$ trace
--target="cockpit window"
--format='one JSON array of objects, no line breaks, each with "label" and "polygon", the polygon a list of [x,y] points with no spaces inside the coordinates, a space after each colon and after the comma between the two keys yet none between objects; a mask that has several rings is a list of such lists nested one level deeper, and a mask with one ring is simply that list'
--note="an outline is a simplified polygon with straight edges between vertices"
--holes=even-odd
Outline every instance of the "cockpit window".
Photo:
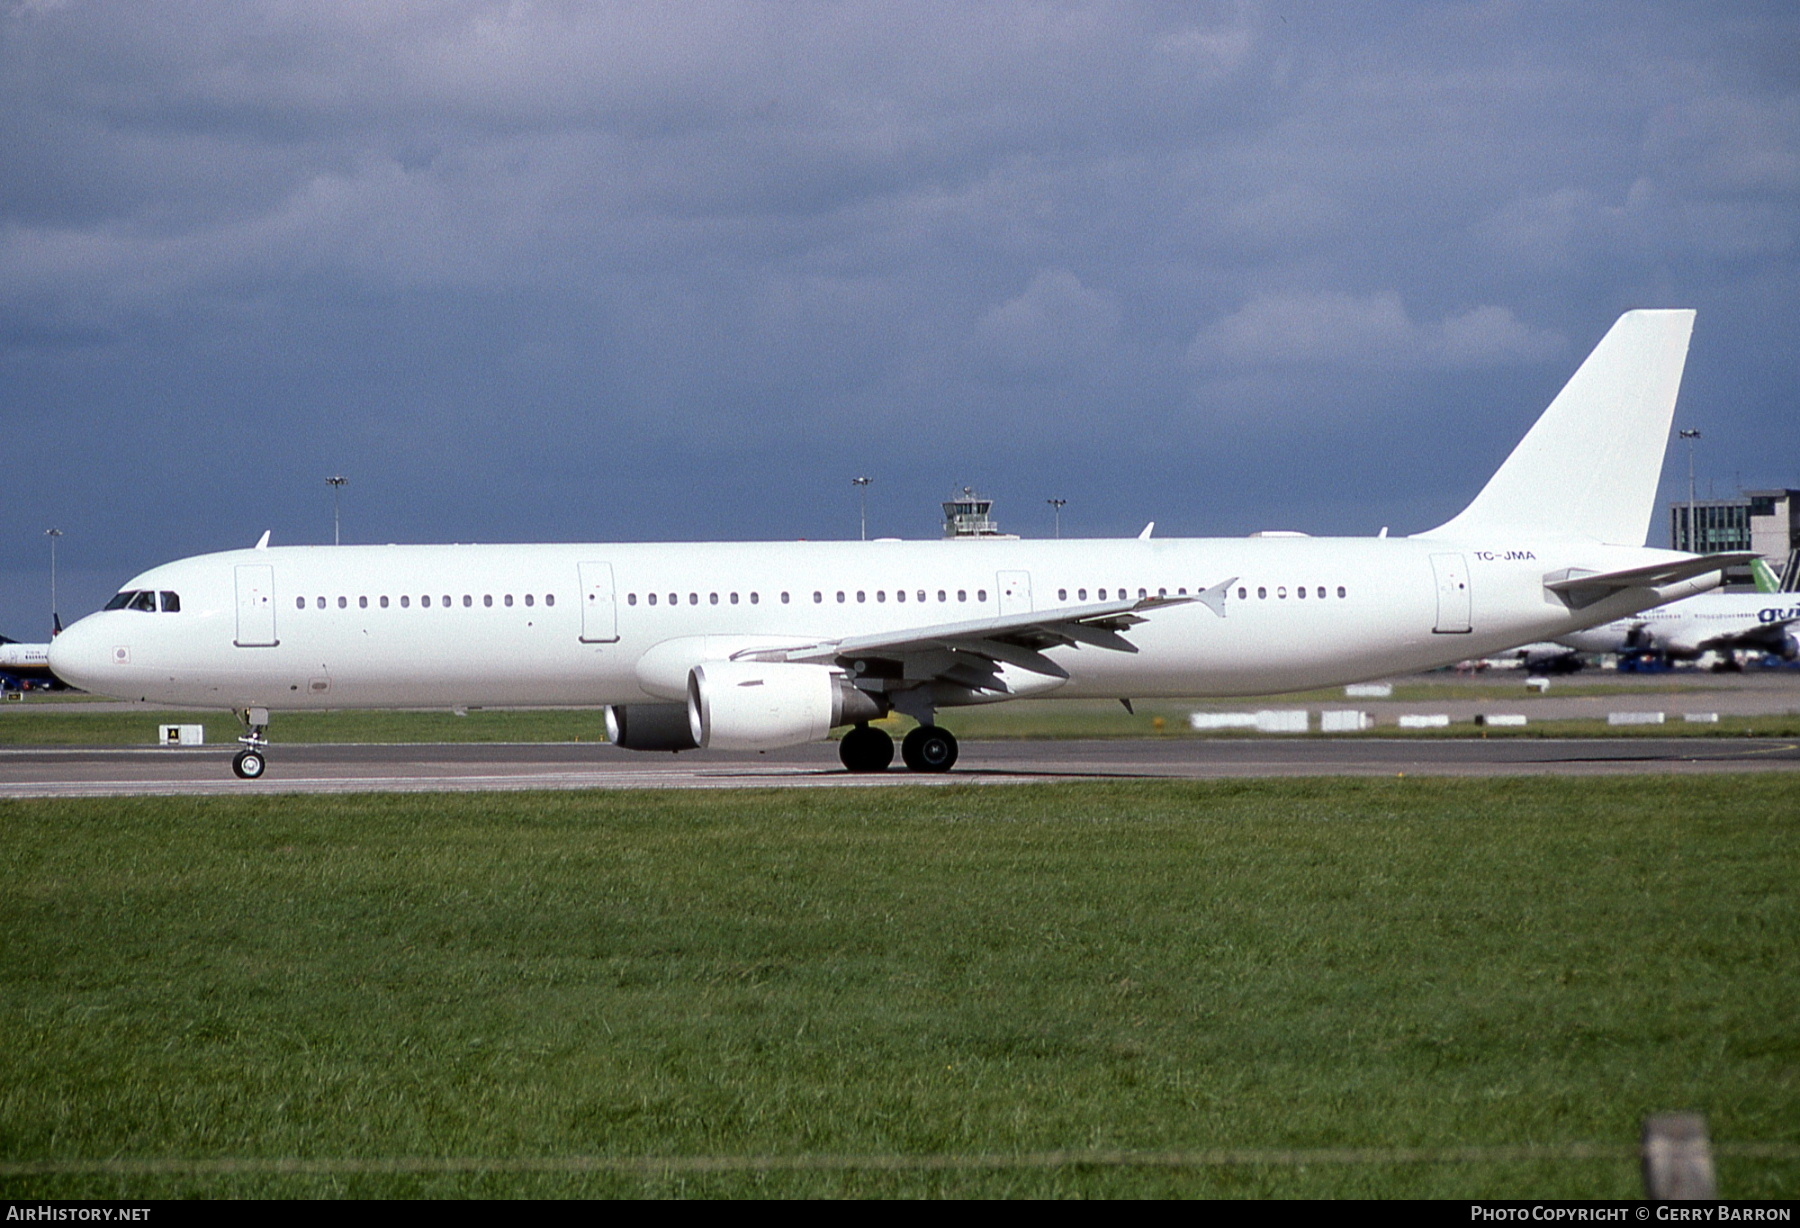
[{"label": "cockpit window", "polygon": [[155,612],[157,608],[156,601],[156,592],[148,590],[137,592],[128,603],[126,608],[140,611]]},{"label": "cockpit window", "polygon": [[162,591],[160,594],[161,612],[179,612],[181,607],[179,595],[172,591]]},{"label": "cockpit window", "polygon": [[137,590],[126,590],[118,593],[105,605],[104,610],[116,610],[124,608],[130,603],[132,599],[139,595]]}]

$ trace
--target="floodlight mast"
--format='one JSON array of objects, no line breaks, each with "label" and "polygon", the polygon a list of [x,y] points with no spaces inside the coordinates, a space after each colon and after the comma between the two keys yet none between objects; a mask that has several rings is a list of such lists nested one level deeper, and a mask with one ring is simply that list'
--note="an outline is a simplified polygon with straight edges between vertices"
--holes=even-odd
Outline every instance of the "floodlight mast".
[{"label": "floodlight mast", "polygon": [[61,632],[61,628],[57,595],[57,543],[59,538],[64,535],[61,529],[52,527],[44,531],[50,543],[50,601],[52,613],[52,629],[51,633],[53,638]]},{"label": "floodlight mast", "polygon": [[867,541],[867,490],[873,479],[868,476],[858,476],[851,479],[853,485],[859,489],[861,508],[861,540]]},{"label": "floodlight mast", "polygon": [[326,483],[333,488],[334,545],[341,544],[339,501],[342,489],[348,482],[348,478],[341,475],[336,475],[325,478]]},{"label": "floodlight mast", "polygon": [[1054,508],[1055,520],[1055,537],[1060,540],[1060,516],[1062,508],[1066,506],[1067,500],[1060,498],[1050,498],[1045,501]]},{"label": "floodlight mast", "polygon": [[1689,499],[1687,525],[1687,550],[1691,553],[1700,553],[1696,524],[1695,471],[1694,461],[1695,451],[1695,441],[1702,437],[1702,432],[1697,429],[1683,429],[1678,432],[1679,437],[1688,442],[1689,460]]}]

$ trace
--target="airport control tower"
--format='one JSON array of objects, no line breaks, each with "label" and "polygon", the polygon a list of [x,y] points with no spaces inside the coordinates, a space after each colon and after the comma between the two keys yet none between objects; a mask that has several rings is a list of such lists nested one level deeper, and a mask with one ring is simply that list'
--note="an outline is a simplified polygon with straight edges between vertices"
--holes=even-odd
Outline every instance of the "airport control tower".
[{"label": "airport control tower", "polygon": [[944,515],[944,538],[960,540],[1019,540],[1017,535],[1001,533],[991,515],[993,500],[981,496],[971,487],[965,487],[942,504]]}]

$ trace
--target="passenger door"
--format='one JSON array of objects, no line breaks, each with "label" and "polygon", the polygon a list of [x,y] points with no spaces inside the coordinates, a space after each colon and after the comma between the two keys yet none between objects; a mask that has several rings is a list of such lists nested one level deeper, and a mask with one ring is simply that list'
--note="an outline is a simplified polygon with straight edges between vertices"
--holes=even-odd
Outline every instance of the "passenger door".
[{"label": "passenger door", "polygon": [[237,622],[234,644],[240,647],[277,646],[279,642],[276,634],[273,571],[272,564],[237,565],[235,569]]}]

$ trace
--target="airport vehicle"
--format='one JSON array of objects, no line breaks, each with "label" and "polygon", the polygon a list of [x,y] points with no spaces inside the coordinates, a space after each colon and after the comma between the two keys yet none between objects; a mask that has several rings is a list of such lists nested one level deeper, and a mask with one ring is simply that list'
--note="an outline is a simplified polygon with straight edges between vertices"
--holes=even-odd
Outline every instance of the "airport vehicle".
[{"label": "airport vehicle", "polygon": [[772,749],[819,739],[847,724],[839,755],[851,771],[885,770],[894,743],[869,721],[896,711],[919,721],[900,749],[914,771],[947,771],[958,757],[955,736],[935,722],[940,710],[1025,696],[1113,697],[1253,695],[1329,685],[1436,666],[1562,635],[1710,588],[1741,553],[1702,557],[1643,547],[1692,325],[1692,311],[1627,312],[1613,327],[1473,502],[1445,525],[1408,538],[1311,538],[1300,534],[1196,539],[294,547],[257,547],[174,561],[134,577],[106,608],[69,626],[51,648],[51,667],[67,682],[101,694],[234,710],[248,729],[233,767],[244,778],[263,774],[270,714],[284,709],[605,704],[613,743],[630,750]]},{"label": "airport vehicle", "polygon": [[1800,658],[1800,643],[1793,624],[1800,622],[1800,598],[1790,593],[1705,593],[1560,637],[1558,642],[1579,652],[1654,655],[1665,660],[1691,660],[1713,651],[1733,663],[1738,650],[1764,651],[1789,661]]}]

